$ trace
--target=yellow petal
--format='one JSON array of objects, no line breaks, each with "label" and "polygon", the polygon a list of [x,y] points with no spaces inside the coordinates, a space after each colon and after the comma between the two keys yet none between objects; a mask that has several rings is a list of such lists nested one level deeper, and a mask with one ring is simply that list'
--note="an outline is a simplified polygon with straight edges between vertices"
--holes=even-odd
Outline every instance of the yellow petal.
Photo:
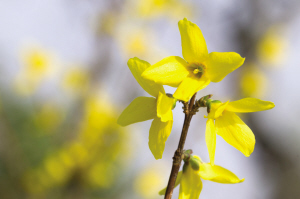
[{"label": "yellow petal", "polygon": [[217,118],[221,116],[222,116],[223,112],[226,108],[228,105],[229,101],[225,102],[227,103],[222,103],[222,105],[218,107],[216,111],[215,112],[215,118]]},{"label": "yellow petal", "polygon": [[182,52],[184,58],[187,62],[191,63],[196,62],[200,63],[207,59],[208,57],[208,53],[206,43],[201,31],[199,27],[195,24],[189,21],[185,18],[184,19],[179,21],[178,24],[181,36]]},{"label": "yellow petal", "polygon": [[172,107],[173,107],[174,99],[169,97],[165,94],[159,92],[158,98],[157,101],[157,116],[162,119],[161,120],[162,122],[166,122],[170,120],[173,120]]},{"label": "yellow petal", "polygon": [[244,63],[245,58],[243,58],[238,54],[234,52],[213,52],[209,54],[209,58],[203,63],[205,64],[207,68],[207,72],[208,76],[212,82],[217,82],[221,81],[224,77],[239,67]]},{"label": "yellow petal", "polygon": [[211,119],[215,119],[221,116],[222,116],[223,111],[224,111],[227,106],[229,101],[225,102],[227,103],[221,103],[223,102],[217,103],[211,103],[211,110],[207,117]]},{"label": "yellow petal", "polygon": [[137,97],[132,101],[126,109],[122,112],[117,121],[118,124],[122,126],[127,126],[127,125],[152,119],[156,117],[157,113],[156,112],[156,99],[151,97]]},{"label": "yellow petal", "polygon": [[214,121],[213,119],[208,119],[206,123],[206,129],[205,136],[206,142],[208,149],[208,150],[210,161],[211,164],[214,165],[215,154],[216,146],[216,134],[215,130]]},{"label": "yellow petal", "polygon": [[172,56],[165,58],[157,63],[148,68],[142,75],[142,77],[146,79],[151,80],[159,84],[172,86],[173,87],[177,87],[182,81],[189,73],[189,72],[186,68],[187,64],[186,61],[181,58],[177,56]]},{"label": "yellow petal", "polygon": [[202,181],[201,181],[199,172],[192,169],[191,166],[187,166],[187,168],[183,173],[180,185],[179,195],[179,199],[198,199],[201,191],[202,189]]},{"label": "yellow petal", "polygon": [[229,184],[239,183],[244,181],[244,179],[239,179],[235,174],[228,170],[220,166],[214,165],[213,167],[211,164],[205,163],[200,165],[200,174],[201,178],[205,180],[209,180],[215,182]]},{"label": "yellow petal", "polygon": [[255,138],[253,133],[249,127],[234,113],[232,112],[224,111],[222,116],[216,119],[215,121],[216,133],[222,137],[228,143],[240,151],[246,156],[248,157],[253,152],[255,144]]},{"label": "yellow petal", "polygon": [[156,159],[161,159],[164,151],[165,145],[165,143],[171,132],[172,128],[173,121],[171,120],[167,122],[163,122],[159,119],[161,118],[156,117],[153,121],[150,128],[149,135],[149,147],[151,151],[155,158]]},{"label": "yellow petal", "polygon": [[254,112],[267,110],[271,109],[275,107],[274,103],[269,101],[265,101],[255,98],[245,98],[243,99],[231,102],[230,101],[228,105],[226,108],[227,111],[236,112]]},{"label": "yellow petal", "polygon": [[137,81],[143,89],[151,95],[155,97],[157,97],[159,92],[164,93],[165,93],[163,86],[155,83],[153,81],[147,80],[143,78],[141,76],[144,71],[151,66],[148,62],[138,59],[140,58],[135,57],[128,60],[127,64],[130,70]]},{"label": "yellow petal", "polygon": [[[182,171],[178,172],[178,173],[175,183],[174,188],[178,186],[181,181],[182,175]],[[165,195],[167,187],[166,187],[160,191],[159,194],[160,195]]]},{"label": "yellow petal", "polygon": [[188,76],[188,77],[184,79],[177,89],[173,95],[174,98],[184,101],[188,101],[195,93],[204,88],[210,83],[210,81],[206,76],[202,76],[200,79],[193,76]]}]

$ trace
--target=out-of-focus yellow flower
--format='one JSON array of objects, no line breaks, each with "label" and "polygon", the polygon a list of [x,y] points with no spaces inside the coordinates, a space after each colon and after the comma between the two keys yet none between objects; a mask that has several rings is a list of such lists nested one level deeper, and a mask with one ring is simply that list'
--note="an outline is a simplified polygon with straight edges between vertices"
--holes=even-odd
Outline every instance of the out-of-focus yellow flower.
[{"label": "out-of-focus yellow flower", "polygon": [[198,91],[206,87],[211,82],[220,82],[225,76],[239,67],[243,64],[245,59],[238,54],[233,52],[213,52],[208,54],[206,43],[201,31],[197,25],[185,19],[180,20],[178,24],[181,35],[183,59],[177,56],[171,56],[166,58],[146,69],[142,76],[159,84],[166,85],[174,87],[178,87],[173,96],[177,99],[187,101]]},{"label": "out-of-focus yellow flower", "polygon": [[49,158],[45,160],[44,165],[46,171],[49,177],[49,180],[50,182],[53,181],[53,183],[58,184],[63,184],[66,180],[68,175],[68,171],[66,167],[64,167],[64,166],[57,156],[52,156],[54,157],[49,157]]},{"label": "out-of-focus yellow flower", "polygon": [[158,192],[164,184],[164,180],[163,176],[165,176],[166,170],[162,165],[155,164],[155,165],[148,166],[137,175],[137,177],[134,182],[134,188],[137,193],[143,198],[147,199],[156,198]]},{"label": "out-of-focus yellow flower", "polygon": [[[244,181],[244,179],[239,179],[235,174],[228,170],[220,166],[212,165],[208,163],[203,163],[201,159],[197,155],[192,155],[191,158],[196,165],[197,163],[197,168],[192,166],[191,162],[186,162],[183,167],[183,171],[179,172],[174,186],[178,186],[180,183],[179,199],[198,199],[200,195],[202,188],[202,183],[201,178],[204,180],[208,180],[219,183],[228,184],[233,184],[240,183]],[[159,192],[160,195],[164,195],[166,191],[166,188]]]},{"label": "out-of-focus yellow flower", "polygon": [[70,91],[75,94],[84,94],[88,91],[89,83],[89,76],[87,72],[87,71],[82,68],[78,67],[74,67],[70,69],[69,69],[65,75],[63,81],[63,86],[66,90]]},{"label": "out-of-focus yellow flower", "polygon": [[270,66],[277,66],[281,64],[284,60],[286,56],[287,46],[287,41],[281,34],[280,36],[280,32],[282,32],[278,26],[274,26],[270,28],[269,28],[259,41],[257,47],[257,54],[258,58],[262,61],[263,65]]},{"label": "out-of-focus yellow flower", "polygon": [[219,101],[211,101],[211,108],[210,112],[206,118],[208,118],[206,125],[206,142],[208,149],[211,164],[214,165],[214,161],[216,145],[216,134],[220,135],[226,142],[234,147],[248,157],[253,152],[255,144],[255,137],[252,131],[235,113],[240,113],[255,112],[267,110],[274,108],[275,106],[273,102],[260,100],[255,98],[246,98],[236,101],[223,103]]},{"label": "out-of-focus yellow flower", "polygon": [[108,188],[112,186],[117,176],[115,170],[117,170],[117,168],[115,167],[110,163],[99,161],[92,165],[88,172],[87,177],[89,180],[90,184],[94,187],[98,188],[99,187],[104,188]]},{"label": "out-of-focus yellow flower", "polygon": [[36,126],[43,130],[43,133],[51,133],[55,132],[55,130],[60,124],[64,118],[63,112],[62,112],[60,108],[53,104],[49,103],[46,103],[42,105],[42,106],[34,116],[34,119]]},{"label": "out-of-focus yellow flower", "polygon": [[264,71],[259,70],[257,66],[253,64],[249,64],[243,68],[241,76],[241,89],[242,93],[244,96],[253,97],[259,98],[264,97],[267,90],[267,79],[263,72]]},{"label": "out-of-focus yellow flower", "polygon": [[186,3],[185,1],[177,0],[144,0],[142,1],[132,1],[136,4],[132,6],[134,10],[135,8],[137,11],[136,13],[141,17],[153,18],[156,17],[167,16],[172,18],[176,18],[179,16],[185,16],[190,17],[193,15],[191,14],[193,10],[191,6]]},{"label": "out-of-focus yellow flower", "polygon": [[113,35],[116,27],[118,25],[118,21],[117,20],[119,16],[117,15],[120,13],[113,12],[110,10],[105,13],[104,13],[100,16],[98,16],[98,23],[95,28],[96,28],[96,31],[99,35],[103,33],[110,35]]},{"label": "out-of-focus yellow flower", "polygon": [[57,63],[53,54],[46,50],[41,47],[35,47],[27,48],[21,52],[21,65],[22,67],[20,72],[17,77],[16,82],[16,89],[18,93],[25,95],[29,95],[33,93],[38,88],[40,83],[47,77],[51,75],[55,70],[57,66]]},{"label": "out-of-focus yellow flower", "polygon": [[147,29],[137,29],[137,27],[136,26],[124,21],[124,23],[117,27],[117,29],[114,36],[115,36],[116,40],[119,44],[123,53],[124,53],[126,57],[132,57],[134,56],[141,57],[145,58],[150,53],[152,49],[151,48],[153,45],[152,41],[156,39],[152,36],[154,35],[151,30]]},{"label": "out-of-focus yellow flower", "polygon": [[51,57],[49,53],[42,49],[31,49],[23,55],[23,61],[25,65],[26,69],[26,72],[29,72],[27,73],[35,78],[38,78],[39,76],[44,74],[49,68],[51,64]]},{"label": "out-of-focus yellow flower", "polygon": [[115,40],[120,48],[122,54],[127,60],[131,57],[138,57],[149,62],[160,59],[165,54],[165,50],[157,44],[158,40],[155,34],[152,29],[145,26],[141,26],[140,24],[132,22],[132,20],[127,20],[125,19],[119,22],[121,23],[117,26],[113,36]]},{"label": "out-of-focus yellow flower", "polygon": [[[44,159],[41,165],[35,169],[29,171],[25,174],[23,179],[26,190],[30,193],[40,196],[49,192],[54,189],[61,192],[69,184],[78,183],[78,186],[90,187],[103,190],[110,189],[116,182],[118,175],[131,157],[132,152],[128,147],[130,134],[124,132],[123,128],[116,124],[116,114],[110,101],[106,101],[98,97],[94,94],[87,97],[82,119],[78,129],[78,136],[64,144],[61,148],[54,153]],[[34,186],[35,183],[39,185]]]},{"label": "out-of-focus yellow flower", "polygon": [[171,132],[173,121],[173,117],[172,110],[175,100],[172,98],[166,95],[163,86],[142,78],[141,75],[151,65],[147,62],[137,58],[133,58],[128,60],[128,66],[136,80],[144,90],[154,97],[139,97],[133,100],[129,106],[123,111],[118,119],[117,123],[122,126],[126,126],[131,124],[148,120],[153,119],[150,129],[149,134],[149,147],[156,160],[157,159],[161,159],[164,151],[166,141]]}]

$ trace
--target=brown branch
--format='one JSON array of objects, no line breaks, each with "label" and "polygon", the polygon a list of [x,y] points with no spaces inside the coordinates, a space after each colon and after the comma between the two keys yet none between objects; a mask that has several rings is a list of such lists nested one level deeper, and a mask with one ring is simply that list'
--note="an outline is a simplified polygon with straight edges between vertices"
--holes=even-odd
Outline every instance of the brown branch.
[{"label": "brown branch", "polygon": [[186,138],[190,124],[193,114],[194,114],[192,110],[193,108],[194,102],[195,104],[196,93],[195,93],[188,104],[184,104],[184,109],[185,117],[183,126],[180,139],[177,150],[176,150],[174,155],[173,158],[173,163],[171,173],[169,179],[168,185],[166,190],[165,199],[171,199],[172,197],[174,187],[176,180],[181,164],[183,152],[183,150]]}]

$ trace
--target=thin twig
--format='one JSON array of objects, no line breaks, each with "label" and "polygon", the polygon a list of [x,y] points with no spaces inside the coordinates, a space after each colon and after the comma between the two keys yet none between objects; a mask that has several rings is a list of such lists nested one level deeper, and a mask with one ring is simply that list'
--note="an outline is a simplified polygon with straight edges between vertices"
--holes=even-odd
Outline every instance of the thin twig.
[{"label": "thin twig", "polygon": [[183,126],[180,139],[177,150],[176,150],[174,155],[173,158],[173,163],[171,172],[167,188],[166,190],[165,199],[171,199],[172,197],[174,187],[175,183],[181,164],[183,152],[183,150],[186,138],[190,124],[193,115],[192,112],[193,106],[195,102],[196,94],[196,92],[191,99],[188,105],[184,108],[188,109],[184,111],[185,115],[184,123]]}]

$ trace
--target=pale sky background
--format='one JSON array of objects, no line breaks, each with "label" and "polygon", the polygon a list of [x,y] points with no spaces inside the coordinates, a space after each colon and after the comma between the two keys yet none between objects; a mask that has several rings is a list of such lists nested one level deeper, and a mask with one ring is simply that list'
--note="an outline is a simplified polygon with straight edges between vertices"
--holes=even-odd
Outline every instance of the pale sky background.
[{"label": "pale sky background", "polygon": [[[42,1],[34,0],[21,1],[15,0],[2,0],[0,4],[0,56],[1,72],[0,83],[6,85],[8,89],[12,89],[10,83],[20,69],[19,57],[21,49],[28,44],[35,43],[55,53],[59,60],[63,63],[59,71],[66,71],[69,64],[78,63],[84,66],[91,64],[97,55],[95,40],[94,26],[96,18],[105,8],[105,1],[55,0],[46,0]],[[289,22],[285,34],[290,44],[288,51],[288,56],[283,67],[268,71],[270,89],[265,99],[275,102],[276,107],[271,111],[253,113],[264,127],[275,134],[267,135],[279,148],[284,153],[291,156],[298,164],[297,171],[300,176],[300,148],[299,143],[300,137],[299,124],[300,80],[299,76],[300,72],[299,62],[300,42],[299,32],[300,22],[300,13]],[[200,198],[262,199],[269,198],[273,191],[272,180],[269,169],[280,169],[275,166],[271,168],[265,168],[258,164],[261,158],[266,158],[257,144],[253,154],[247,158],[225,142],[222,138],[217,137],[216,163],[234,172],[238,177],[247,179],[242,183],[234,185],[227,185],[203,181],[203,188]],[[231,29],[230,22],[226,16],[232,12],[241,14],[240,21],[247,17],[246,6],[239,0],[223,1],[219,0],[199,3],[201,15],[193,20],[201,29],[206,40],[208,51],[237,51],[234,46],[230,45]],[[112,97],[117,109],[121,112],[129,102],[123,103],[123,99],[129,100],[123,94],[127,92],[122,90],[127,80],[119,81],[120,74],[128,78],[131,84],[135,81],[126,65],[128,58],[121,54],[117,44],[114,45],[116,59],[108,65],[109,69],[109,75],[99,87],[104,88]],[[161,55],[155,60],[151,60],[152,64],[166,56],[175,55],[181,56],[180,36],[177,22],[185,16],[178,16],[178,19],[164,20],[154,23],[157,41],[165,53]],[[199,155],[205,161],[209,161],[204,137],[205,127],[204,110],[202,110],[193,118],[186,144],[186,148],[193,148],[195,154]],[[151,122],[145,122],[129,127],[136,138],[139,154],[137,159],[136,170],[140,170],[155,161],[148,147],[148,130]],[[171,164],[171,158],[177,146],[183,119],[181,104],[177,104],[174,114],[173,130],[167,142],[163,159],[157,162],[166,166],[166,180],[169,175]],[[230,80],[231,75],[227,75],[222,84],[211,84],[205,89],[198,93],[198,98],[204,95],[212,93],[217,98],[224,100],[230,100],[230,89],[226,86]],[[64,100],[56,88],[51,88],[49,92],[41,92],[42,95],[52,96],[60,101]],[[141,93],[132,99],[141,95],[149,96],[135,85],[133,86]],[[274,13],[276,16],[277,9],[266,8],[266,12]],[[174,88],[165,88],[167,92],[173,92]],[[177,198],[178,188],[177,188],[173,198]],[[286,126],[290,127],[294,131],[289,131]],[[57,85],[52,82],[50,87]]]}]

